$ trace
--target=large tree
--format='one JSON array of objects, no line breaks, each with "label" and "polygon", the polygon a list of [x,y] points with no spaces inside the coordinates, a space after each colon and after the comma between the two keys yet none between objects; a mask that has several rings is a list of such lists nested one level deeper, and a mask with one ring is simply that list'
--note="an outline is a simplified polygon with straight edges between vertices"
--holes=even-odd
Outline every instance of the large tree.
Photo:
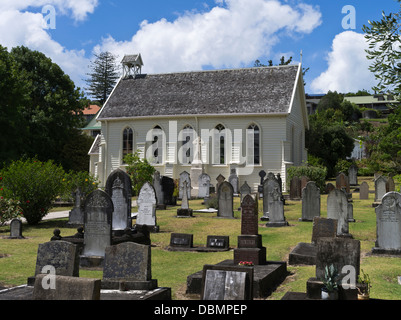
[{"label": "large tree", "polygon": [[93,99],[99,101],[102,106],[110,94],[114,87],[119,77],[118,67],[116,63],[116,57],[109,52],[103,52],[99,54],[95,54],[96,59],[91,63],[90,67],[91,71],[88,75],[89,77],[86,81],[88,85],[86,89],[90,95]]}]

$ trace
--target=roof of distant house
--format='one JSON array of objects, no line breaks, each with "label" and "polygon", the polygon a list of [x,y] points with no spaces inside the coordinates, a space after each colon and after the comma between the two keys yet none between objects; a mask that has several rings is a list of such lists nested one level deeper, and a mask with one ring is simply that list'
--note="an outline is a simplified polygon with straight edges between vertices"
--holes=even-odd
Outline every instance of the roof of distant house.
[{"label": "roof of distant house", "polygon": [[93,115],[97,114],[97,112],[101,109],[100,106],[96,105],[90,105],[84,109],[83,112],[84,115]]},{"label": "roof of distant house", "polygon": [[123,118],[184,115],[249,114],[274,114],[289,113],[291,100],[300,70],[300,65],[281,66],[235,69],[158,74],[144,74],[138,75],[133,78],[121,79],[116,86],[102,109],[99,113],[97,119],[100,120]]}]

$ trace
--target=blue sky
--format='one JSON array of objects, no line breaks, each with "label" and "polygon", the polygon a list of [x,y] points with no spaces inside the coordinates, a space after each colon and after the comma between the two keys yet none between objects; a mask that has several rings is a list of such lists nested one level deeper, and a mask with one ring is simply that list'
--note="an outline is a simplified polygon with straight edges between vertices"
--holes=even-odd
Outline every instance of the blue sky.
[{"label": "blue sky", "polygon": [[[228,68],[251,67],[257,58],[264,64],[271,58],[276,64],[282,55],[292,56],[295,63],[299,63],[301,49],[303,53],[303,66],[310,68],[305,78],[307,93],[325,93],[329,90],[345,92],[371,88],[375,83],[373,75],[368,71],[369,62],[364,51],[367,47],[361,28],[369,20],[379,20],[382,12],[396,12],[401,8],[396,0],[240,0],[149,0],[145,1],[109,0],[0,0],[0,44],[9,48],[19,45],[24,45],[43,52],[61,66],[66,73],[73,79],[77,86],[84,87],[87,69],[94,53],[108,50],[117,55],[120,60],[124,54],[141,53],[144,61],[143,73],[153,73]],[[355,20],[355,28],[346,29],[342,23],[345,16]],[[350,12],[341,12],[346,5],[355,8],[355,16]],[[56,10],[54,15],[49,11],[41,12],[47,4]],[[46,23],[55,21],[55,29],[47,29]]]}]

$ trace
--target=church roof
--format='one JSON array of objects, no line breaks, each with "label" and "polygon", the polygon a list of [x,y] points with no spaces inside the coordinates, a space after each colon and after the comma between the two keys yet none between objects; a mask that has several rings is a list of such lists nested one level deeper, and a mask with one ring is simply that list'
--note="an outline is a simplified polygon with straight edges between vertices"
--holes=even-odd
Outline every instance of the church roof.
[{"label": "church roof", "polygon": [[121,79],[116,86],[102,109],[98,115],[97,120],[160,116],[189,115],[244,114],[275,114],[288,113],[300,65],[266,67],[175,73],[140,75],[130,79]]}]

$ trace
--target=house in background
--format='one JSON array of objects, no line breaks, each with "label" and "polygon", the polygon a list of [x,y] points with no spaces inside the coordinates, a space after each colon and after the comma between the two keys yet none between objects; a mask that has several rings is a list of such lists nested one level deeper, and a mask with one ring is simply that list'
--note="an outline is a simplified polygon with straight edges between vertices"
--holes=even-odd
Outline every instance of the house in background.
[{"label": "house in background", "polygon": [[[358,96],[348,96],[350,97],[345,96],[344,99],[355,104],[361,108],[371,109],[377,111],[379,111],[385,116],[392,113],[394,106],[398,106],[401,104],[394,95],[388,94],[374,94],[376,95]],[[366,114],[369,115],[369,113]],[[370,116],[365,116],[368,117]]]},{"label": "house in background", "polygon": [[238,176],[240,186],[246,181],[256,192],[260,182],[259,171],[280,173],[285,191],[286,183],[286,169],[291,166],[298,166],[307,161],[307,151],[305,147],[305,130],[309,127],[301,65],[282,66],[157,74],[141,74],[136,71],[142,69],[126,56],[123,60],[125,72],[95,119],[101,124],[101,133],[96,138],[90,151],[90,171],[97,176],[103,186],[110,172],[116,169],[125,167],[123,159],[126,154],[138,151],[142,158],[146,157],[161,174],[177,179],[183,171],[190,173],[192,185],[196,190],[198,176],[204,172],[211,176],[211,183],[216,183],[216,179],[221,173],[227,180],[234,169]]}]

